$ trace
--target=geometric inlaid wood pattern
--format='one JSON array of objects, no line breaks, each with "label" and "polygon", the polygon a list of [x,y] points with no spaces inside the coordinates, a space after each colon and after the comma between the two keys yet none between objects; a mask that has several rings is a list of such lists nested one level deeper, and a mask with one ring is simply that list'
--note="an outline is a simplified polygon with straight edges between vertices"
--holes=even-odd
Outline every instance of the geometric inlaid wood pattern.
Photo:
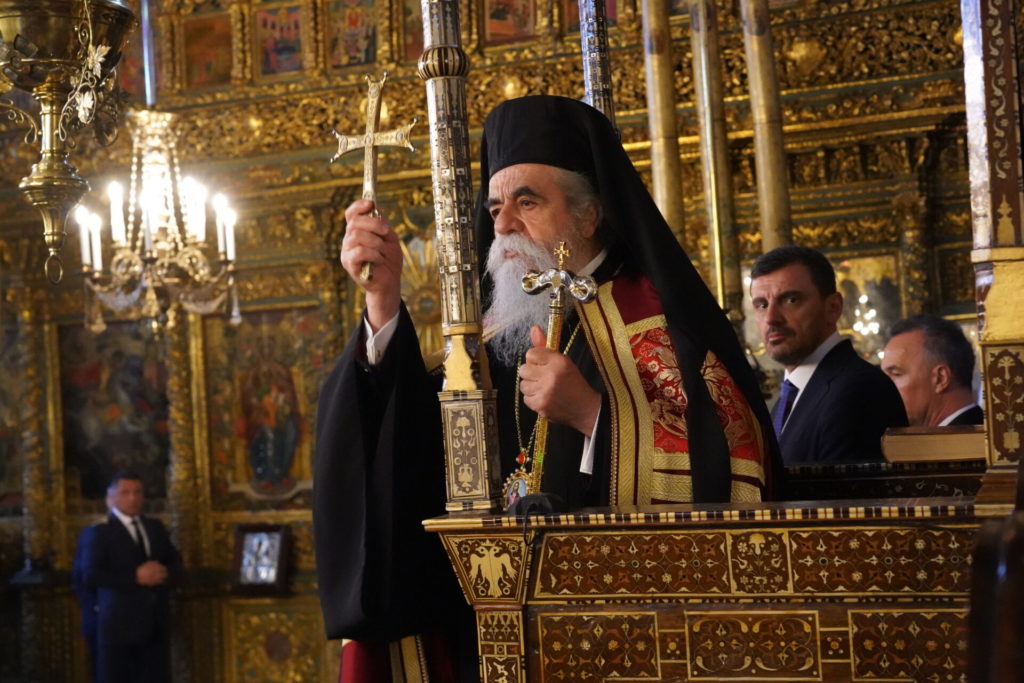
[{"label": "geometric inlaid wood pattern", "polygon": [[544,680],[601,680],[606,678],[625,679],[656,680],[660,678],[657,651],[657,627],[654,615],[649,613],[616,613],[605,612],[596,614],[577,613],[573,614],[540,615],[538,627],[541,635],[541,667]]},{"label": "geometric inlaid wood pattern", "polygon": [[964,673],[967,665],[967,618],[966,611],[941,610],[850,611],[849,616],[854,653],[853,662],[854,679],[928,681],[966,681]]},{"label": "geometric inlaid wood pattern", "polygon": [[700,593],[727,593],[729,589],[726,538],[724,533],[682,533],[614,534],[601,533],[589,536],[550,534],[545,537],[541,555],[542,581],[534,590],[535,598],[545,598],[574,596],[669,595],[685,590]]},{"label": "geometric inlaid wood pattern", "polygon": [[738,530],[680,532],[660,531],[630,533],[600,532],[589,534],[548,533],[543,539],[539,567],[531,597],[538,600],[585,598],[657,597],[684,594],[695,597],[731,594],[770,595],[782,594],[967,593],[974,527],[949,527],[940,529],[863,527],[838,529]]},{"label": "geometric inlaid wood pattern", "polygon": [[896,592],[969,593],[969,568],[973,546],[974,529],[946,529],[938,530],[881,528],[875,529],[810,530],[789,532],[795,592],[847,592],[851,593]]},{"label": "geometric inlaid wood pattern", "polygon": [[478,645],[485,681],[505,681],[514,682],[522,680],[523,629],[522,614],[518,611],[477,612]]},{"label": "geometric inlaid wood pattern", "polygon": [[761,680],[821,680],[821,665],[818,647],[818,621],[816,612],[743,612],[687,612],[687,649],[691,680],[728,680],[754,678]]},{"label": "geometric inlaid wood pattern", "polygon": [[1024,347],[984,344],[983,349],[984,371],[990,387],[986,397],[986,415],[992,427],[989,443],[994,462],[1013,463],[1019,460],[1024,449]]},{"label": "geometric inlaid wood pattern", "polygon": [[[648,607],[606,603],[601,610],[575,611],[549,605],[529,610],[533,623],[526,626],[533,635],[534,662],[529,681],[606,681],[629,680],[715,681],[962,681],[966,667],[966,603],[962,601],[941,607],[864,609],[864,605],[837,606],[827,603],[806,603],[799,609],[779,604],[718,609],[713,605],[694,608],[668,603]],[[504,672],[514,671],[511,655],[517,647],[509,613],[478,612],[478,624],[489,613],[501,627],[480,632],[487,642],[481,650],[485,663],[490,660]],[[495,647],[504,639],[506,649]]]}]

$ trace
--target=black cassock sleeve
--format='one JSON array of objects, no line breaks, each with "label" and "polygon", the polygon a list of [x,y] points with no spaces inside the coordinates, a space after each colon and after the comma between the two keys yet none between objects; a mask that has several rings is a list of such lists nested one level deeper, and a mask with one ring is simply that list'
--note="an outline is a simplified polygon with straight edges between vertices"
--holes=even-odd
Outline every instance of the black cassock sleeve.
[{"label": "black cassock sleeve", "polygon": [[366,363],[362,327],[355,333],[319,393],[314,464],[313,519],[319,594],[328,637],[370,641],[388,641],[428,630],[444,629],[469,612],[438,536],[423,529],[422,520],[444,513],[445,491],[443,446],[437,381],[426,372],[411,319],[403,305],[397,329],[381,362],[373,367]]}]

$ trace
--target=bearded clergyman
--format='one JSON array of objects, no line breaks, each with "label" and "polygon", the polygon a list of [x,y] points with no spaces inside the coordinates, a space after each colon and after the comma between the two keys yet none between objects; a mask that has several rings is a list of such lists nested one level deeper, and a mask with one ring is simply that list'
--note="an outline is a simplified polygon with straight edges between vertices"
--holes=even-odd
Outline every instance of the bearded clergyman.
[{"label": "bearded clergyman", "polygon": [[[570,508],[688,503],[754,502],[770,498],[777,447],[767,409],[733,328],[683,251],[630,162],[606,116],[585,104],[561,97],[533,96],[503,102],[486,118],[481,156],[482,186],[474,225],[480,254],[490,372],[498,394],[500,458],[504,478],[530,450],[537,414],[551,423],[541,490],[562,498]],[[320,393],[315,464],[314,513],[318,579],[328,635],[376,643],[458,627],[461,597],[439,541],[422,530],[421,519],[444,513],[444,457],[437,381],[423,363],[413,323],[400,297],[402,261],[398,236],[367,200],[350,204],[340,261],[366,295],[364,319]],[[553,252],[562,241],[568,245],[567,270],[593,277],[599,285],[597,298],[568,310],[557,350],[546,345],[547,300],[523,293],[522,274],[557,267]],[[373,279],[358,278],[363,263],[373,263]]]}]

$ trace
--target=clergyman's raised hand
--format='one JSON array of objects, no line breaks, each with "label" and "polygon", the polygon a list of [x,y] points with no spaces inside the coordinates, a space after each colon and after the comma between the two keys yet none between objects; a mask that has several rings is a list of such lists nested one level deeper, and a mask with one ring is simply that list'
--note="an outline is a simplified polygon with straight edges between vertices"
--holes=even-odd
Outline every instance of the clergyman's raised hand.
[{"label": "clergyman's raised hand", "polygon": [[[398,313],[401,300],[402,253],[398,237],[387,221],[371,214],[374,208],[373,201],[359,199],[352,203],[345,211],[346,229],[340,255],[341,263],[350,276],[366,293],[367,317],[371,327],[375,332]],[[367,281],[360,279],[360,271],[363,263],[373,263],[373,278]]]}]

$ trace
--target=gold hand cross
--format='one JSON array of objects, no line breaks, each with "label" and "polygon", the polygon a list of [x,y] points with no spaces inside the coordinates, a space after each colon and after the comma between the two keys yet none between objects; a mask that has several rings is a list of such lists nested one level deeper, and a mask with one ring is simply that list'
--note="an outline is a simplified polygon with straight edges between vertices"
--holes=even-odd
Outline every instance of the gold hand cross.
[{"label": "gold hand cross", "polygon": [[[415,150],[409,138],[411,129],[419,120],[415,117],[411,123],[388,131],[378,132],[381,106],[381,92],[389,73],[385,71],[379,81],[374,79],[370,75],[366,76],[368,87],[368,98],[366,116],[366,127],[364,135],[343,135],[334,130],[333,132],[338,141],[338,150],[330,161],[334,162],[347,153],[360,148],[364,150],[364,166],[362,199],[373,201],[375,205],[373,215],[380,216],[376,206],[377,159],[377,147],[388,146],[404,147],[410,150]],[[360,279],[367,281],[372,279],[372,263],[367,262],[362,264],[360,271]]]}]

